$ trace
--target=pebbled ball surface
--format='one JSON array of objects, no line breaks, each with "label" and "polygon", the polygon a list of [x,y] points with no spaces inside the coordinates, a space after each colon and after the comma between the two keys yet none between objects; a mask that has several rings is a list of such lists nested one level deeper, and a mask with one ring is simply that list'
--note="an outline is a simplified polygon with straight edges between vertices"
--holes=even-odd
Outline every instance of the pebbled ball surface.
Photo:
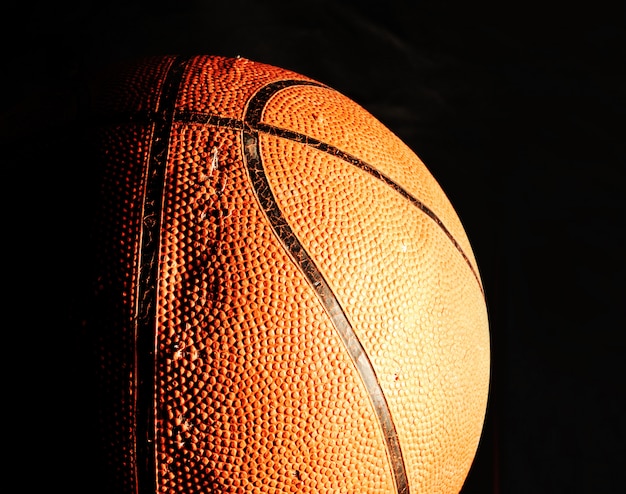
[{"label": "pebbled ball surface", "polygon": [[118,78],[103,82],[95,113],[101,118],[100,155],[104,168],[100,214],[96,226],[98,253],[92,326],[98,341],[102,428],[107,480],[116,493],[397,493],[456,493],[461,489],[480,440],[489,386],[489,336],[486,306],[477,265],[461,222],[441,188],[418,157],[367,111],[332,89],[293,72],[243,59],[202,56],[188,58],[156,57],[126,68]]}]

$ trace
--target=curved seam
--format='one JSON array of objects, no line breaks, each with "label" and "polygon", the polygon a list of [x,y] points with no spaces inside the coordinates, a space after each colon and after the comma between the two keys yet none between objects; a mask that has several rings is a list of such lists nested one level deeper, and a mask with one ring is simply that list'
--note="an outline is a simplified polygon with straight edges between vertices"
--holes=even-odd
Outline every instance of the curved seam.
[{"label": "curved seam", "polygon": [[371,400],[383,436],[394,485],[398,494],[409,494],[409,486],[406,469],[398,436],[389,406],[375,372],[374,367],[346,315],[340,303],[324,277],[289,225],[276,200],[266,175],[259,147],[258,128],[263,109],[272,95],[288,85],[300,84],[302,81],[280,81],[261,88],[250,100],[247,107],[244,122],[251,127],[242,130],[243,155],[256,196],[262,209],[265,213],[274,232],[292,259],[304,274],[329,316],[359,374]]}]

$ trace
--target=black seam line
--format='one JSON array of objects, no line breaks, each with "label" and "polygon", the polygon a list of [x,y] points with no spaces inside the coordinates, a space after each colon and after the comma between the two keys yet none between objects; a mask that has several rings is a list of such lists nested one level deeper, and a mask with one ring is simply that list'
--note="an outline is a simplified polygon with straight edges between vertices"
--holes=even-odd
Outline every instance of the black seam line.
[{"label": "black seam line", "polygon": [[481,281],[470,260],[460,245],[439,217],[427,206],[421,201],[407,191],[399,184],[362,160],[331,145],[324,142],[300,133],[275,127],[265,124],[259,123],[256,128],[261,132],[294,141],[302,143],[336,157],[366,172],[392,188],[425,214],[432,219],[448,238],[463,258],[474,276],[482,293],[483,289]]},{"label": "black seam line", "polygon": [[144,177],[144,195],[141,216],[139,266],[137,285],[137,305],[134,325],[135,341],[134,403],[135,409],[134,451],[136,468],[135,475],[135,494],[149,494],[157,492],[155,438],[156,410],[155,402],[156,366],[155,348],[156,344],[156,336],[160,243],[165,175],[171,129],[174,119],[176,98],[188,58],[176,58],[168,70],[164,81],[152,130],[150,153]]},{"label": "black seam line", "polygon": [[294,262],[301,270],[316,293],[337,331],[365,386],[373,406],[384,440],[396,493],[401,494],[409,494],[409,483],[399,440],[390,410],[383,391],[372,364],[337,298],[318,268],[294,233],[283,214],[271,189],[261,157],[259,137],[257,129],[264,108],[271,96],[284,87],[300,84],[302,81],[281,81],[264,87],[252,97],[248,104],[244,120],[251,128],[242,130],[243,155],[256,196],[276,235]]},{"label": "black seam line", "polygon": [[245,125],[243,121],[239,119],[228,117],[224,117],[212,114],[186,110],[178,110],[175,115],[175,120],[179,122],[218,126],[219,127],[224,127],[236,130],[240,130],[244,128]]},{"label": "black seam line", "polygon": [[[324,142],[304,134],[255,121],[250,122],[203,113],[187,111],[177,112],[176,118],[188,123],[198,123],[219,126],[239,130],[246,128],[270,135],[301,143],[336,157],[360,169],[389,186],[429,217],[440,228],[463,258],[473,275],[483,296],[484,292],[481,280],[475,268],[461,246],[435,212],[396,182],[372,166],[352,155]],[[283,83],[288,81],[279,81]]]}]

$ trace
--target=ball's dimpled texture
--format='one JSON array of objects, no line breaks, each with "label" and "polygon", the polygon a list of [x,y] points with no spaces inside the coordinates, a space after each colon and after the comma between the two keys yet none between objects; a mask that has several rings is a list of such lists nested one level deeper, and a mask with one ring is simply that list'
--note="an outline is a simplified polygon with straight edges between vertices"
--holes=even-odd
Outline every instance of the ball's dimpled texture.
[{"label": "ball's dimpled texture", "polygon": [[131,66],[114,82],[104,83],[96,113],[102,118],[101,147],[105,166],[97,238],[99,254],[93,324],[99,342],[102,419],[108,481],[117,493],[323,493],[459,492],[469,469],[481,435],[489,383],[489,340],[486,306],[476,263],[462,225],[443,191],[418,157],[366,110],[332,89],[293,72],[242,58],[200,57],[156,57]]}]

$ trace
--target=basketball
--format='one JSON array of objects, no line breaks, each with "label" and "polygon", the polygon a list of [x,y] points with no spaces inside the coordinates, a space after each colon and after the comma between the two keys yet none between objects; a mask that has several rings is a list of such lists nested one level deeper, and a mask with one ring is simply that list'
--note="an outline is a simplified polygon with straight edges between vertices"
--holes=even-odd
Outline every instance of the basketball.
[{"label": "basketball", "polygon": [[490,378],[490,343],[486,301],[478,266],[464,227],[447,196],[420,158],[367,110],[327,85],[289,70],[245,59],[213,56],[161,56],[130,63],[99,81],[92,100],[97,144],[94,160],[102,170],[94,232],[93,305],[86,325],[95,342],[104,491],[118,494],[299,493],[459,493],[472,464],[483,429]]}]

